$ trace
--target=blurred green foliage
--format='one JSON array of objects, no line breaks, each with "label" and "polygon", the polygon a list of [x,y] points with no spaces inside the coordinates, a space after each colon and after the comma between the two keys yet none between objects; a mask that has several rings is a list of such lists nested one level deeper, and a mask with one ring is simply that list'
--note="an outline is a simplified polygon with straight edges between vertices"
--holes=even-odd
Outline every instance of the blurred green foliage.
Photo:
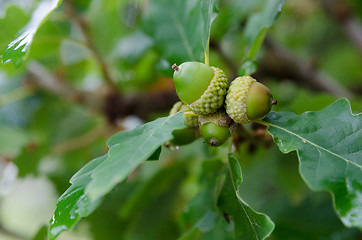
[{"label": "blurred green foliage", "polygon": [[[172,14],[174,8],[161,10],[162,4],[173,1],[139,0],[64,0],[61,4],[37,30],[23,65],[16,67],[11,63],[0,64],[0,239],[44,239],[44,230],[55,209],[54,198],[58,198],[68,187],[70,177],[89,161],[102,155],[107,151],[106,140],[116,132],[167,114],[168,108],[138,116],[126,113],[110,124],[107,110],[98,107],[110,88],[135,101],[137,97],[174,92],[170,66],[174,63],[192,60],[186,50],[178,50],[180,39],[168,18],[164,19],[164,13]],[[197,236],[203,239],[233,239],[223,234],[232,228],[219,214],[213,231],[201,234],[191,228],[201,214],[214,214],[194,210],[203,207],[196,201],[210,197],[218,180],[212,174],[219,174],[216,165],[225,160],[226,147],[211,149],[199,140],[194,143],[174,151],[163,148],[159,161],[146,161],[108,195],[98,209],[79,223],[72,231],[63,233],[58,239],[176,239],[186,232],[190,234],[187,239]],[[276,227],[269,239],[353,240],[361,238],[361,231],[344,227],[334,212],[330,196],[326,193],[310,192],[298,173],[298,161],[295,152],[284,155],[275,147],[244,141],[239,147],[236,157],[243,170],[243,182],[239,190],[244,199],[251,207],[270,216]],[[210,64],[223,68],[229,77],[237,74],[239,70],[254,73],[271,89],[278,104],[273,110],[299,113],[322,109],[340,97],[291,78],[285,78],[257,72],[268,49],[264,44],[248,59],[252,41],[260,32],[250,26],[255,18],[265,11],[275,13],[272,5],[284,1],[250,0],[218,0],[219,13],[211,27],[210,50]],[[343,31],[343,27],[326,12],[319,1],[299,1],[287,0],[274,26],[268,23],[266,37],[300,60],[313,63],[314,68],[331,77],[351,94],[352,112],[362,112],[362,54]],[[27,1],[14,0],[0,2],[0,51],[19,35],[41,0]],[[195,14],[195,19],[184,19],[180,13],[193,10],[192,5],[195,1],[174,1],[179,4],[176,19],[180,20],[180,25],[192,25],[201,17]],[[345,1],[353,17],[361,23],[362,5],[359,0]],[[31,206],[30,196],[38,196],[39,214],[31,214],[19,206]],[[204,47],[197,30],[205,29],[198,26],[187,38],[192,44]],[[198,47],[194,57],[201,62],[204,56]],[[37,70],[38,75],[33,74],[34,61],[46,72]],[[34,185],[25,189],[16,187],[29,182]],[[159,12],[158,18],[149,14],[153,11]],[[47,78],[49,72],[56,80]],[[49,87],[40,78],[53,86]]]}]

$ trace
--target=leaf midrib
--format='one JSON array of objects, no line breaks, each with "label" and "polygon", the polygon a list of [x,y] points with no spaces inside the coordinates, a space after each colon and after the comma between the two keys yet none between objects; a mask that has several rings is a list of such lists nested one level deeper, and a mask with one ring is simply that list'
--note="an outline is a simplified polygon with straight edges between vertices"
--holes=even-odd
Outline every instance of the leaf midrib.
[{"label": "leaf midrib", "polygon": [[305,138],[287,129],[281,127],[277,125],[267,122],[265,122],[266,125],[274,127],[284,131],[292,135],[298,137],[296,138],[300,138],[303,142],[308,143],[314,146],[315,147],[320,149],[345,161],[348,163],[350,163],[362,169],[362,166],[354,162],[339,155],[321,146],[316,144]]},{"label": "leaf midrib", "polygon": [[174,11],[171,11],[170,14],[171,18],[175,24],[176,29],[180,36],[190,58],[190,60],[194,60],[194,56],[192,52],[192,48],[191,45],[188,40],[186,34],[182,25],[178,19]]},{"label": "leaf midrib", "polygon": [[[238,189],[242,181],[237,186],[233,179],[233,174],[231,168],[232,167],[229,167],[231,182],[233,186],[235,193],[237,200],[238,198],[239,203],[241,206],[250,224],[254,235],[256,239],[257,240],[259,240],[256,230],[252,221],[248,213],[245,208],[244,204],[241,198],[240,199],[239,191]],[[230,162],[229,163],[230,165]]]},{"label": "leaf midrib", "polygon": [[240,202],[240,204],[245,214],[246,215],[249,222],[252,228],[253,232],[254,235],[256,240],[259,240],[259,238],[257,234],[256,230],[252,221],[251,218],[250,218],[248,213],[245,208],[244,204],[241,199],[239,195],[239,191],[235,191],[237,192],[235,193],[237,198]]}]

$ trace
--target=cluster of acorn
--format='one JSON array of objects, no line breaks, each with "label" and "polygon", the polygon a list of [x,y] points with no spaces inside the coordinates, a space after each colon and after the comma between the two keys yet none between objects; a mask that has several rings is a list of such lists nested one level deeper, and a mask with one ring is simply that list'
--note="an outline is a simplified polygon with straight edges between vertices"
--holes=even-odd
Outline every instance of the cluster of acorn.
[{"label": "cluster of acorn", "polygon": [[187,144],[202,136],[205,142],[212,146],[220,146],[230,137],[230,126],[233,124],[245,124],[263,117],[271,110],[271,106],[277,102],[272,99],[272,92],[265,86],[249,76],[238,77],[228,86],[228,81],[225,74],[221,69],[198,62],[186,62],[178,66],[175,63],[172,67],[175,71],[173,77],[176,91],[182,102],[177,102],[171,110],[170,116],[180,111],[184,111],[184,115],[186,128],[173,131],[174,138],[171,142],[171,144],[178,146]]}]

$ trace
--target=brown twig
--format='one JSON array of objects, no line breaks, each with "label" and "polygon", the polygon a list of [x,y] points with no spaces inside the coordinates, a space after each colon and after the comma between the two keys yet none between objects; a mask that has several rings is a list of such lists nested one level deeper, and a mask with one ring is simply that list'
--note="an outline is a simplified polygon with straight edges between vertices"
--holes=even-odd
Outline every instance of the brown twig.
[{"label": "brown twig", "polygon": [[115,130],[103,125],[103,126],[95,128],[89,132],[83,135],[69,140],[63,143],[58,144],[54,146],[52,152],[56,154],[63,154],[89,145],[92,143],[97,139],[103,136],[108,138],[111,135],[115,133]]},{"label": "brown twig", "polygon": [[110,123],[115,123],[117,119],[125,117],[129,115],[135,115],[145,120],[151,113],[159,111],[168,111],[178,99],[177,95],[174,89],[167,89],[153,93],[143,94],[142,93],[125,96],[121,96],[116,92],[107,93],[106,95],[95,92],[88,92],[77,90],[65,81],[60,80],[41,64],[35,61],[32,61],[27,64],[27,70],[30,75],[29,81],[33,86],[47,91],[69,101],[75,102],[88,108],[94,112],[102,114],[106,116]]},{"label": "brown twig", "polygon": [[27,79],[29,84],[47,91],[69,101],[79,103],[86,106],[94,111],[99,112],[104,104],[104,100],[100,96],[95,93],[86,92],[77,90],[66,82],[59,79],[55,76],[47,69],[43,65],[38,62],[34,61],[30,61],[27,65],[27,70],[31,77]]},{"label": "brown twig", "polygon": [[33,90],[30,88],[18,88],[16,89],[4,94],[5,95],[0,95],[0,107],[7,105],[12,103],[30,96],[33,94]]},{"label": "brown twig", "polygon": [[81,17],[77,14],[75,10],[71,0],[68,0],[64,1],[66,8],[66,12],[69,17],[75,22],[76,22],[80,29],[85,39],[84,40],[86,45],[92,53],[95,59],[100,67],[104,80],[108,87],[110,91],[117,91],[118,87],[116,84],[116,82],[113,78],[111,74],[108,66],[95,46],[90,35],[89,28],[87,22]]},{"label": "brown twig", "polygon": [[78,24],[85,39],[85,43],[93,54],[102,72],[104,80],[108,88],[108,90],[105,96],[103,96],[102,103],[103,103],[101,112],[105,114],[110,123],[115,123],[117,119],[130,115],[136,115],[142,118],[146,118],[151,112],[161,110],[169,109],[176,100],[177,102],[177,95],[172,92],[159,92],[158,94],[150,95],[139,94],[130,96],[125,96],[118,91],[118,87],[115,83],[116,81],[112,77],[109,67],[102,57],[98,50],[96,48],[92,40],[87,22],[80,16],[76,12],[71,0],[66,0],[65,2],[67,15],[75,22]]}]

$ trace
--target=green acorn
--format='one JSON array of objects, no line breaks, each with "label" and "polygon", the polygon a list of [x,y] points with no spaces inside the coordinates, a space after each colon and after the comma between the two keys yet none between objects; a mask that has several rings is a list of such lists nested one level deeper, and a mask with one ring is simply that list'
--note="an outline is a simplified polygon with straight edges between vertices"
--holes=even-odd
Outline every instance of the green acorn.
[{"label": "green acorn", "polygon": [[228,82],[224,72],[220,69],[198,62],[186,62],[178,66],[174,63],[173,68],[175,71],[173,77],[177,93],[182,102],[184,102],[189,107],[191,111],[197,114],[207,115],[216,112],[223,104],[227,89]]},{"label": "green acorn", "polygon": [[185,128],[183,129],[177,129],[172,132],[173,138],[170,143],[171,145],[178,146],[186,145],[191,143],[199,137],[199,135],[196,130],[195,128]]},{"label": "green acorn", "polygon": [[184,111],[184,116],[186,128],[181,129],[177,129],[172,132],[173,138],[167,145],[179,146],[188,144],[192,142],[197,139],[200,135],[199,136],[198,123],[198,115],[194,113],[185,105],[180,101],[175,103],[170,111],[170,115],[173,115],[177,113],[177,112]]},{"label": "green acorn", "polygon": [[237,77],[230,85],[227,95],[225,103],[226,107],[226,111],[231,118],[237,123],[241,124],[245,124],[263,117],[270,112],[272,105],[276,104],[276,101],[273,100],[271,91],[264,85],[258,82],[250,76]]},{"label": "green acorn", "polygon": [[199,119],[201,134],[205,142],[209,144],[211,146],[219,146],[223,144],[230,136],[229,126],[231,122],[231,120],[228,115],[227,115],[223,109],[220,109],[215,113],[207,116],[199,115]]}]

